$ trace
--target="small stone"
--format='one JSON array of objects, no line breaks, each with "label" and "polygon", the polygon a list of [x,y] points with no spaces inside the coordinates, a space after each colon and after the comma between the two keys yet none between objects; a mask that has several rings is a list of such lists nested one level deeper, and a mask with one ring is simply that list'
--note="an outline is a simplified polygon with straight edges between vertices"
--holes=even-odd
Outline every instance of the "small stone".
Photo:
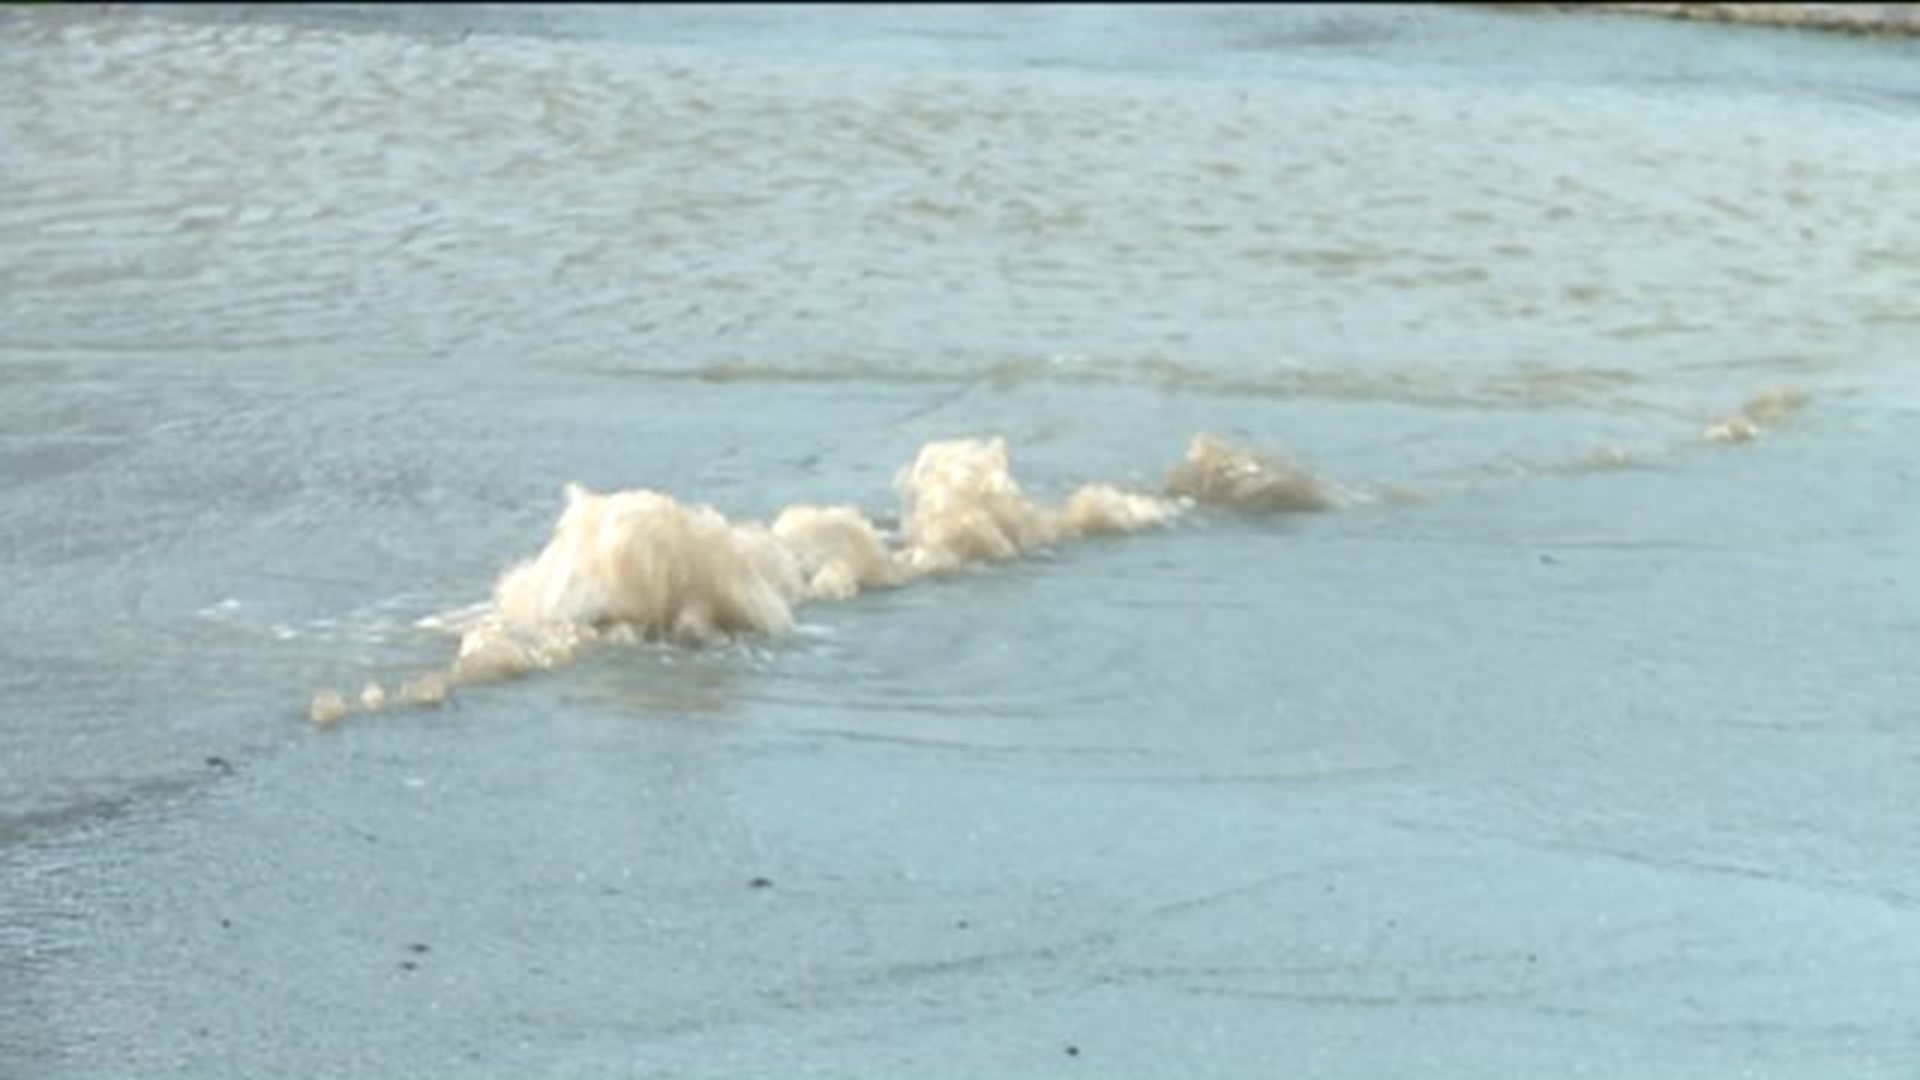
[{"label": "small stone", "polygon": [[1071,1057],[1077,1057],[1080,1053],[1080,1049],[1075,1045],[1068,1044],[1065,1048],[1065,1053]]}]

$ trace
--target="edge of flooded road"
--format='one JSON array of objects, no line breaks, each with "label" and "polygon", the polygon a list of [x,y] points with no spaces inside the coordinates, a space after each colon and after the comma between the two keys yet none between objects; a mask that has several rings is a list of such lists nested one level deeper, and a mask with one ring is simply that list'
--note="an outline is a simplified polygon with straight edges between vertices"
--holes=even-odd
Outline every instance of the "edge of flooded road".
[{"label": "edge of flooded road", "polygon": [[1620,2],[1616,3],[1491,3],[1480,6],[1515,13],[1566,13],[1635,16],[1883,37],[1920,37],[1920,4],[1774,3]]}]

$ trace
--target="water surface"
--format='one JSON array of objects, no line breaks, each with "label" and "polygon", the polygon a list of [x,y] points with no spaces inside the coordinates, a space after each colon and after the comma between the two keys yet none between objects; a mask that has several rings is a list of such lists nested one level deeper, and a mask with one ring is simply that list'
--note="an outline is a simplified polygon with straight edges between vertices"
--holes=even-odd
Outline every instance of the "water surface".
[{"label": "water surface", "polygon": [[[0,11],[0,652],[0,1073],[30,1076],[365,1074],[466,1070],[577,1075],[835,1074],[1905,1076],[1920,1068],[1920,877],[1911,824],[1915,683],[1900,647],[1915,627],[1912,351],[1920,321],[1920,116],[1912,45],[1700,26],[1428,8],[997,7],[796,9],[329,5]],[[1002,436],[1025,492],[1052,502],[1088,480],[1152,492],[1201,430],[1291,455],[1356,498],[1325,514],[1252,515],[1202,506],[1162,530],[1044,547],[1023,558],[801,610],[794,632],[710,648],[607,646],[543,677],[457,690],[446,708],[307,722],[310,694],[443,666],[457,644],[418,620],[484,600],[500,572],[546,544],[568,484],[653,489],[752,522],[804,501],[898,519],[894,475],[930,440]],[[1785,385],[1806,399],[1728,443],[1704,437],[1754,396]]]}]

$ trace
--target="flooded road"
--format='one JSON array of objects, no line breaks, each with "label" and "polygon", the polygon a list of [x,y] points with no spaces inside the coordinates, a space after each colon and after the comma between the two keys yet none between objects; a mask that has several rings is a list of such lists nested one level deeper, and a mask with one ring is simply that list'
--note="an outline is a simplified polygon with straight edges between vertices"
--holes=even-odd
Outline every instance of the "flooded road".
[{"label": "flooded road", "polygon": [[[0,1074],[30,1076],[490,1073],[718,1076],[956,1071],[984,1075],[1907,1076],[1920,1068],[1920,870],[1910,797],[1920,746],[1904,644],[1917,624],[1913,350],[1920,327],[1920,96],[1912,45],[1685,24],[1406,8],[336,6],[0,9],[0,692]],[[1176,470],[1202,432],[1311,479],[1323,508],[1220,499]],[[842,579],[783,509],[845,507],[891,569]],[[1166,509],[1125,529],[1067,527],[1084,484]],[[667,504],[694,514],[691,551],[738,543],[751,572],[657,554]],[[364,709],[358,692],[448,674],[442,707]],[[474,613],[504,617],[520,658],[474,678]],[[704,632],[744,588],[788,613]],[[607,526],[569,526],[567,484],[608,497]],[[314,695],[337,689],[352,715],[315,726]],[[969,465],[913,472],[944,446]]]}]

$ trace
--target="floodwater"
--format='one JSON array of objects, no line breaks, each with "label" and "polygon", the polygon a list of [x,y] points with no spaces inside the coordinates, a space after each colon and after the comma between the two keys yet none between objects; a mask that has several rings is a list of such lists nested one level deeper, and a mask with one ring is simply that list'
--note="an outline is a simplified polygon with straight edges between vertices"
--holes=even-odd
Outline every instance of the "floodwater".
[{"label": "floodwater", "polygon": [[[0,1076],[486,1076],[1920,1076],[1920,849],[1915,817],[1920,388],[1920,57],[1913,43],[1458,7],[15,7],[0,12]],[[1189,448],[1234,448],[1223,477],[1275,469],[1315,499],[1238,499],[1195,479]],[[1138,514],[1082,529],[1072,492],[1088,482]]]}]

